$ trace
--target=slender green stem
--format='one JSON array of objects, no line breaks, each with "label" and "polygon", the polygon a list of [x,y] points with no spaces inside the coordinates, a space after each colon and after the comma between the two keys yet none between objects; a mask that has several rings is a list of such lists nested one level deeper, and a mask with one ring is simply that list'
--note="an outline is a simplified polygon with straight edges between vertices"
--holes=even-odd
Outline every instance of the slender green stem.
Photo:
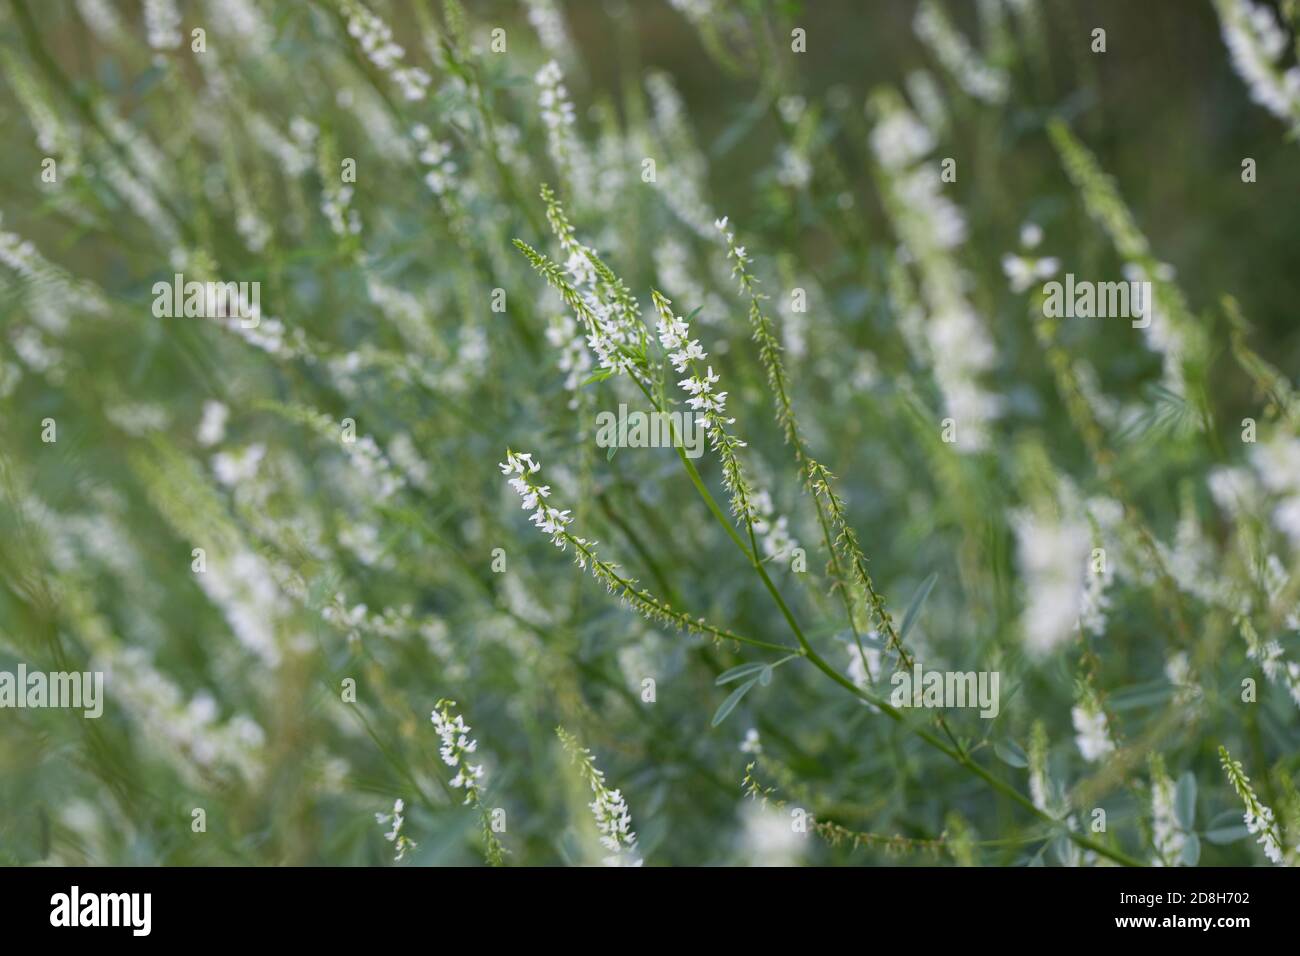
[{"label": "slender green stem", "polygon": [[661,619],[667,619],[688,630],[706,632],[717,637],[765,649],[789,652],[798,650],[788,645],[771,643],[733,633],[674,609],[645,590],[638,590],[635,582],[618,574],[613,565],[600,559],[593,550],[573,535],[564,531],[563,536],[566,542],[573,545],[590,563],[598,578],[623,590],[623,596],[634,603],[642,605],[649,611]]}]

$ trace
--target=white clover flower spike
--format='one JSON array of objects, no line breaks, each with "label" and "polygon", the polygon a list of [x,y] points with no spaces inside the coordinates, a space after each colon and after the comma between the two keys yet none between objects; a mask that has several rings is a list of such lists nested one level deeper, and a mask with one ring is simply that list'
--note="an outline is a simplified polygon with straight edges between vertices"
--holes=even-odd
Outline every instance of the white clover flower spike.
[{"label": "white clover flower spike", "polygon": [[600,845],[611,854],[601,861],[608,866],[641,866],[643,862],[639,853],[636,834],[631,828],[632,824],[628,804],[619,789],[610,789],[606,786],[604,773],[596,767],[590,750],[580,746],[576,740],[562,728],[557,728],[557,735],[593,791],[595,798],[589,805],[596,823]]},{"label": "white clover flower spike", "polygon": [[533,511],[530,520],[544,533],[551,535],[553,543],[562,548],[565,540],[566,528],[572,521],[571,511],[554,508],[542,502],[550,495],[550,486],[534,484],[527,476],[537,473],[541,466],[535,462],[530,453],[516,453],[507,450],[507,461],[498,464],[503,475],[515,475],[507,482],[521,497],[523,509]]},{"label": "white clover flower spike", "polygon": [[1281,865],[1284,861],[1281,833],[1271,808],[1260,802],[1240,762],[1231,758],[1229,751],[1220,745],[1219,753],[1222,766],[1230,782],[1242,800],[1245,807],[1243,819],[1249,833],[1259,836],[1257,842],[1262,846],[1266,857],[1275,864]]},{"label": "white clover flower spike", "polygon": [[1090,762],[1096,762],[1109,753],[1114,752],[1115,747],[1110,735],[1106,714],[1091,696],[1087,696],[1070,711],[1076,734],[1076,743],[1084,759]]},{"label": "white clover flower spike", "polygon": [[524,510],[534,512],[529,518],[559,546],[563,546],[564,529],[573,520],[572,512],[559,510],[542,502],[542,498],[550,497],[551,485],[535,485],[525,475],[534,475],[543,468],[528,454],[517,454],[507,449],[505,461],[498,464],[501,475],[515,475],[509,483],[523,501]]},{"label": "white clover flower spike", "polygon": [[418,844],[401,833],[405,820],[403,814],[405,807],[402,798],[397,798],[390,813],[386,814],[377,812],[375,816],[376,822],[383,826],[391,825],[389,831],[384,834],[386,840],[394,844],[395,856],[395,861],[401,861],[409,850],[417,848]]}]

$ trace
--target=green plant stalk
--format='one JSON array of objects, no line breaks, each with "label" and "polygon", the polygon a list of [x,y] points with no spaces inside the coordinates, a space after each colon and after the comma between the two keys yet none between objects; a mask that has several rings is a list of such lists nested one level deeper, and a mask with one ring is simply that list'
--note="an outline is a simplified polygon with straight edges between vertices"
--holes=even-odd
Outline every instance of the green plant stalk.
[{"label": "green plant stalk", "polygon": [[[856,696],[872,704],[958,764],[984,781],[997,792],[1017,803],[1043,821],[1056,826],[1059,822],[1036,806],[1017,789],[994,776],[970,757],[953,741],[954,747],[950,747],[929,731],[910,722],[895,708],[865,691],[842,675],[813,649],[775,586],[753,552],[743,544],[705,487],[694,466],[678,446],[678,452],[693,482],[714,514],[753,565],[786,619],[799,643],[803,656],[835,682]],[[1141,862],[1116,849],[1105,846],[1082,835],[1067,830],[1065,835],[1079,846],[1091,850],[1126,866],[1143,866]],[[753,542],[752,525],[748,531]],[[945,726],[945,732],[952,736]]]},{"label": "green plant stalk", "polygon": [[[1018,790],[995,777],[969,757],[954,739],[952,748],[930,732],[907,721],[898,710],[864,691],[837,671],[813,649],[780,593],[758,560],[752,525],[747,519],[747,527],[752,547],[745,544],[709,492],[693,463],[686,456],[680,442],[674,441],[678,456],[692,483],[717,521],[754,567],[795,635],[803,655],[835,682],[856,696],[873,704],[896,721],[904,724],[922,739],[983,780],[996,791],[1016,802],[1042,820],[1058,827],[1059,822],[1038,808]],[[1125,865],[1138,866],[1143,865],[1121,851],[1106,847],[1082,835],[1067,830],[1066,835],[1079,846],[1092,850]],[[654,409],[665,411],[666,402],[654,395],[640,375],[628,373]],[[892,624],[874,587],[868,587],[872,605],[892,635]],[[857,568],[865,582],[871,580],[859,563]],[[643,367],[647,360],[642,356],[633,356]],[[527,254],[530,250],[516,239],[516,244]],[[538,268],[549,281],[555,281],[548,273]],[[610,575],[623,584],[623,580],[610,570]],[[903,653],[900,642],[894,645]],[[751,638],[744,643],[755,643]],[[540,263],[541,257],[534,253]]]},{"label": "green plant stalk", "polygon": [[[678,446],[679,456],[686,467],[693,483],[704,498],[711,511],[752,564],[785,617],[800,646],[803,656],[835,682],[856,696],[873,704],[883,712],[915,733],[923,740],[984,781],[997,792],[1019,804],[1040,819],[1055,826],[1060,823],[1038,808],[1018,790],[994,776],[965,753],[953,738],[953,748],[925,729],[910,722],[895,708],[865,691],[842,675],[819,655],[808,641],[779,592],[756,557],[756,551],[746,547],[707,490],[694,466]],[[1128,866],[1143,866],[1140,862],[1120,851],[1100,844],[1081,834],[1066,830],[1066,835],[1078,845]],[[873,604],[880,600],[872,588]],[[752,544],[754,540],[752,525],[748,528]],[[952,740],[952,734],[944,724],[945,731]],[[654,404],[649,391],[643,390]]]}]

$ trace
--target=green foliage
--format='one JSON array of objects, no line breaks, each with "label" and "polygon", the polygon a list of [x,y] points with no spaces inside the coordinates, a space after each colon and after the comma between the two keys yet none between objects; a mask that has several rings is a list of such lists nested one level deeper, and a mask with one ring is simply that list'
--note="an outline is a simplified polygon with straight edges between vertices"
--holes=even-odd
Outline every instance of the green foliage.
[{"label": "green foliage", "polygon": [[[1294,860],[1300,840],[1300,449],[1290,275],[1296,167],[1287,116],[1254,105],[1219,32],[1245,29],[1240,0],[1179,14],[1175,32],[1136,3],[1115,12],[1106,55],[1051,2],[981,3],[978,23],[959,4],[630,4],[235,0],[172,6],[8,1],[0,9],[0,174],[0,671],[103,672],[103,717],[68,708],[0,708],[0,861],[168,865],[718,864],[1235,865]],[[1150,281],[1158,304],[1153,323],[1049,316],[1045,283],[1071,273],[1088,282]],[[703,456],[675,447],[597,446],[597,415],[619,410],[703,418]],[[969,706],[913,707],[895,679],[918,672],[1000,675],[996,717]],[[1190,36],[1220,56],[1164,83],[1120,36]],[[206,286],[164,316],[176,276]],[[1258,182],[1241,179],[1242,156],[1258,161]]]}]

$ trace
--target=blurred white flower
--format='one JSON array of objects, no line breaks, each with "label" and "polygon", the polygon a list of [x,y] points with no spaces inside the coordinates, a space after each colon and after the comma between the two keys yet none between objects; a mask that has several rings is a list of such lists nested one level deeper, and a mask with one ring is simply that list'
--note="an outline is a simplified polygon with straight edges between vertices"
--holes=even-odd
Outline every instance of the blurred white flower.
[{"label": "blurred white flower", "polygon": [[207,400],[203,406],[202,417],[196,433],[196,438],[201,445],[210,446],[220,443],[225,438],[225,429],[228,416],[228,408],[223,403],[213,400]]},{"label": "blurred white flower", "polygon": [[1086,698],[1081,703],[1073,707],[1071,711],[1072,722],[1076,732],[1076,743],[1084,759],[1090,762],[1095,762],[1105,755],[1114,751],[1115,747],[1109,733],[1106,715],[1093,699]]},{"label": "blurred white flower", "polygon": [[742,851],[745,862],[749,865],[775,867],[792,866],[797,864],[806,851],[808,842],[806,835],[795,832],[791,818],[781,811],[754,800],[746,800],[742,806],[743,833],[742,838]]}]

